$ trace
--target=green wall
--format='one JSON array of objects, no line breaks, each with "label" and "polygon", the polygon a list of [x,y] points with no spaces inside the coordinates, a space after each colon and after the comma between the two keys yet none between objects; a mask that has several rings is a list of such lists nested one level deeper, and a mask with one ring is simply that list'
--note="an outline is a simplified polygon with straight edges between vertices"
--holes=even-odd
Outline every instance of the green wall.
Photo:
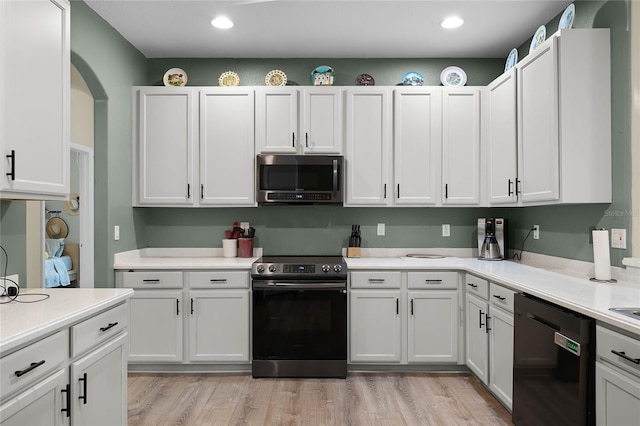
[{"label": "green wall", "polygon": [[[24,280],[26,275],[26,206],[25,202],[0,201],[0,245],[5,249],[6,253],[0,250],[0,276],[4,276],[6,267],[7,275],[19,274],[21,279]],[[22,281],[21,286],[26,288],[26,283]]]}]

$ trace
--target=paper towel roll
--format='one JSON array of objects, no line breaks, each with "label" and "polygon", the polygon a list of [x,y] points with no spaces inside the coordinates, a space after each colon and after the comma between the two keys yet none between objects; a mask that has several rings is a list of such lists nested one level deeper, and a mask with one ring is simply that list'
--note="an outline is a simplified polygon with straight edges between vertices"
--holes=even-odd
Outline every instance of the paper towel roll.
[{"label": "paper towel roll", "polygon": [[595,273],[595,279],[606,281],[611,279],[610,253],[609,250],[609,234],[607,230],[592,230],[593,244],[594,259]]}]

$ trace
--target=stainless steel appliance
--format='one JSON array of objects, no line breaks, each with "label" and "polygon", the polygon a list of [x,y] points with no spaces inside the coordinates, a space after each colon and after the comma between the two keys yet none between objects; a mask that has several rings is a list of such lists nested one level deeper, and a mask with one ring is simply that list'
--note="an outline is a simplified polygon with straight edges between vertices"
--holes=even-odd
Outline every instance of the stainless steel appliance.
[{"label": "stainless steel appliance", "polygon": [[593,319],[542,300],[528,295],[516,294],[514,298],[514,328],[513,403],[512,418],[515,425],[593,425],[595,421],[594,379],[595,361],[595,324]]},{"label": "stainless steel appliance", "polygon": [[508,254],[507,240],[508,224],[507,219],[499,218],[478,218],[477,230],[478,234],[478,251],[480,259],[489,260],[502,260],[507,258]]},{"label": "stainless steel appliance", "polygon": [[347,266],[342,257],[265,256],[253,263],[251,272],[253,305],[252,334],[253,348],[252,377],[347,377]]},{"label": "stainless steel appliance", "polygon": [[256,197],[259,204],[324,204],[343,205],[344,158],[340,156],[316,155],[267,155],[261,154],[257,156],[256,171]]}]

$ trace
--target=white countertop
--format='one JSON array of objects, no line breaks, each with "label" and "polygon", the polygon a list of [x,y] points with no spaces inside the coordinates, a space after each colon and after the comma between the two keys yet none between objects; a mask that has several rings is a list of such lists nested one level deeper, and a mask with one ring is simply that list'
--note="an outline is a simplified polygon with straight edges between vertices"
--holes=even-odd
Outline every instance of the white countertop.
[{"label": "white countertop", "polygon": [[188,269],[192,270],[215,269],[250,269],[253,262],[262,256],[262,248],[254,248],[254,256],[250,258],[242,258],[238,257],[228,258],[222,257],[222,248],[147,248],[114,254],[114,270],[145,269],[161,270],[166,269]]},{"label": "white countertop", "polygon": [[[0,356],[53,332],[69,326],[126,300],[133,295],[133,290],[118,288],[101,288],[97,289],[79,288],[52,288],[50,289],[21,289],[18,299],[7,304],[0,304]],[[8,302],[8,297],[1,297],[0,302]],[[50,296],[43,300],[42,294]],[[20,303],[39,300],[33,303]]]}]

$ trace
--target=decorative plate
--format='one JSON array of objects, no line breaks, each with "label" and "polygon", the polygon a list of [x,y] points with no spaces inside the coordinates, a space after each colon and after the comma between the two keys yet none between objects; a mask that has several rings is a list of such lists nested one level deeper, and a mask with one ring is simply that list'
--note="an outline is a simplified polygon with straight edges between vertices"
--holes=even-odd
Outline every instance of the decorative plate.
[{"label": "decorative plate", "polygon": [[177,86],[179,87],[187,85],[188,78],[186,73],[183,69],[179,68],[172,68],[165,72],[163,79],[164,86]]},{"label": "decorative plate", "polygon": [[375,85],[375,81],[374,79],[371,75],[367,74],[361,74],[356,77],[355,81],[356,85],[361,86],[371,86]]},{"label": "decorative plate", "polygon": [[510,52],[506,60],[505,67],[504,71],[506,72],[514,66],[515,66],[518,60],[518,50],[514,47]]},{"label": "decorative plate", "polygon": [[558,30],[568,29],[572,28],[575,16],[575,5],[572,3],[565,9],[559,21]]},{"label": "decorative plate", "polygon": [[445,86],[465,86],[467,79],[466,73],[460,68],[456,66],[451,66],[444,69],[441,73],[440,77],[441,83]]},{"label": "decorative plate", "polygon": [[221,74],[218,80],[219,85],[222,86],[238,86],[240,81],[240,79],[237,73],[233,71],[228,71]]},{"label": "decorative plate", "polygon": [[536,31],[531,41],[529,52],[530,53],[532,52],[546,40],[546,27],[542,24]]},{"label": "decorative plate", "polygon": [[322,85],[333,85],[335,72],[331,67],[327,66],[320,66],[316,68],[311,72],[311,81],[315,86]]},{"label": "decorative plate", "polygon": [[406,73],[405,73],[402,78],[402,85],[411,86],[422,86],[424,83],[424,77],[420,74],[416,72],[411,71]]},{"label": "decorative plate", "polygon": [[266,74],[265,79],[265,85],[270,86],[285,86],[287,83],[287,76],[283,71],[279,70],[272,70]]}]

